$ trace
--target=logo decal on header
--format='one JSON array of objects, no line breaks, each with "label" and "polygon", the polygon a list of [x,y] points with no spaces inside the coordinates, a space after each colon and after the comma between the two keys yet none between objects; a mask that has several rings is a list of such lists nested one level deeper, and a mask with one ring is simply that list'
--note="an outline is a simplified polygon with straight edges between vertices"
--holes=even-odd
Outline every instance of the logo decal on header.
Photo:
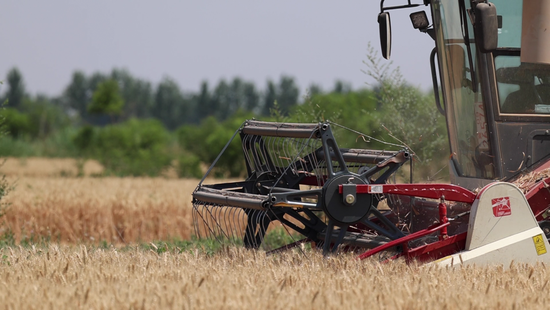
[{"label": "logo decal on header", "polygon": [[500,198],[492,199],[492,203],[493,213],[495,217],[501,217],[511,215],[511,206],[509,197],[504,197]]}]

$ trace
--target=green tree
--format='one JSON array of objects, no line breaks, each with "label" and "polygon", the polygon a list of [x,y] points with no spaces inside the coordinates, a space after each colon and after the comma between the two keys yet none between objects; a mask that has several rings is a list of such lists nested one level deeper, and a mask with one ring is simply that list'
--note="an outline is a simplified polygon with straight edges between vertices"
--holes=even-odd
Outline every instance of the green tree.
[{"label": "green tree", "polygon": [[274,107],[275,100],[278,104],[278,107],[283,115],[288,115],[294,105],[295,106],[298,102],[299,94],[299,90],[295,83],[294,79],[290,77],[286,76],[282,76],[280,80],[278,85],[276,85],[270,80],[268,81],[264,98],[264,104],[262,110],[262,115],[269,116]]},{"label": "green tree", "polygon": [[257,110],[259,106],[260,100],[260,96],[254,84],[252,83],[245,83],[243,86],[243,99],[244,103],[242,106],[245,110],[252,113],[257,112]]},{"label": "green tree", "polygon": [[[179,128],[176,132],[180,147],[186,152],[194,155],[199,158],[202,162],[208,166],[212,164],[226,144],[245,119],[252,118],[251,114],[241,110],[223,122],[221,122],[213,116],[208,117],[201,122],[200,126],[194,126],[186,125]],[[221,157],[215,167],[213,175],[217,177],[236,177],[241,176],[245,171],[245,163],[240,138],[237,136],[232,142]]]},{"label": "green tree", "polygon": [[192,123],[197,123],[210,116],[215,116],[218,120],[222,121],[229,118],[240,110],[252,112],[257,112],[260,101],[260,96],[253,83],[244,81],[240,77],[235,77],[230,83],[222,78],[211,93],[206,81],[202,81],[199,93],[193,97],[195,112],[195,117]]},{"label": "green tree", "polygon": [[293,106],[294,106],[298,103],[299,95],[299,90],[295,83],[294,79],[290,77],[286,76],[282,76],[280,80],[278,88],[277,101],[281,109],[284,114],[288,114]]},{"label": "green tree", "polygon": [[23,103],[22,110],[28,117],[30,121],[30,131],[33,138],[44,138],[54,133],[59,130],[66,128],[70,125],[70,120],[67,114],[66,114],[58,100],[49,98],[44,95],[38,95],[34,98],[26,98]]},{"label": "green tree", "polygon": [[182,125],[189,116],[187,116],[191,113],[190,108],[190,99],[185,98],[176,82],[172,78],[165,77],[158,86],[154,98],[154,107],[152,111],[152,115],[163,123],[168,129],[172,130]]},{"label": "green tree", "polygon": [[211,100],[211,95],[207,81],[203,81],[201,84],[199,93],[192,98],[195,103],[195,114],[194,121],[191,123],[197,124],[211,113],[210,108]]},{"label": "green tree", "polygon": [[231,96],[230,87],[228,83],[223,78],[218,84],[213,91],[212,96],[210,103],[209,109],[210,111],[208,115],[213,115],[219,120],[223,120],[227,117],[230,112],[231,108]]},{"label": "green tree", "polygon": [[323,90],[321,86],[317,84],[311,84],[308,89],[307,91],[307,95],[310,97],[323,94]]},{"label": "green tree", "polygon": [[[13,189],[13,185],[8,182],[4,174],[0,174],[0,217],[4,215],[8,208],[9,204],[5,202],[5,196]],[[0,105],[0,138],[5,135],[5,123],[6,119],[4,105],[6,105],[8,100],[6,99],[2,105]],[[3,164],[1,162],[0,166]]]},{"label": "green tree", "polygon": [[351,91],[352,89],[350,84],[342,81],[341,80],[337,80],[335,83],[335,85],[333,91],[335,93],[347,93]]},{"label": "green tree", "polygon": [[158,176],[165,168],[169,167],[173,158],[172,154],[168,152],[168,145],[171,137],[159,120],[143,120],[131,119],[124,122],[99,128],[87,126],[83,127],[76,136],[73,141],[83,155],[97,159],[106,169],[106,173],[122,176]]},{"label": "green tree", "polygon": [[151,83],[134,77],[127,70],[119,69],[113,69],[110,76],[112,79],[117,81],[120,87],[120,93],[125,103],[122,115],[122,119],[137,118],[148,118],[152,116],[151,112],[153,108],[153,93]]},{"label": "green tree", "polygon": [[70,125],[70,119],[57,101],[49,98],[43,95],[39,95],[34,98],[25,98],[19,110],[12,108],[6,108],[3,112],[5,116],[4,127],[7,134],[13,138],[19,139],[23,137],[28,138],[44,138]]},{"label": "green tree", "polygon": [[87,79],[85,75],[82,71],[75,71],[72,75],[71,82],[65,89],[62,96],[65,106],[72,109],[78,113],[82,118],[86,118],[88,111],[88,104],[91,100],[92,91],[89,88],[89,84]]},{"label": "green tree", "polygon": [[7,83],[8,89],[6,94],[6,98],[9,106],[18,109],[20,109],[26,94],[23,78],[21,72],[17,68],[13,68],[8,72],[7,79]]},{"label": "green tree", "polygon": [[97,89],[93,94],[91,103],[88,107],[88,112],[98,114],[106,114],[110,116],[112,120],[115,115],[120,115],[124,106],[124,102],[122,98],[119,93],[119,86],[116,80],[111,79],[100,83]]},{"label": "green tree", "polygon": [[126,70],[114,68],[109,76],[98,72],[88,77],[82,71],[75,71],[72,76],[70,84],[65,89],[61,97],[61,101],[64,107],[71,109],[76,112],[86,123],[97,124],[103,124],[104,122],[101,116],[89,114],[88,107],[93,98],[92,97],[102,83],[108,80],[113,80],[118,83],[119,91],[118,91],[124,102],[124,106],[118,120],[125,120],[131,118],[148,118],[152,116],[153,104],[153,92],[151,83],[134,77]]},{"label": "green tree", "polygon": [[98,89],[99,85],[107,80],[109,80],[109,76],[105,74],[98,72],[93,73],[88,79],[88,87],[92,94]]},{"label": "green tree", "polygon": [[390,63],[382,63],[381,59],[377,57],[373,48],[369,47],[366,64],[367,68],[366,73],[373,78],[378,84],[376,88],[378,104],[381,108],[380,112],[374,111],[370,113],[379,115],[382,132],[388,140],[405,145],[413,152],[419,177],[424,180],[431,180],[436,173],[441,170],[441,166],[447,164],[449,151],[448,147],[445,120],[435,107],[433,93],[427,94],[415,87],[410,86],[403,78],[398,68],[393,69]]},{"label": "green tree", "polygon": [[2,124],[0,136],[6,134],[14,138],[18,138],[26,135],[30,135],[31,131],[31,123],[30,119],[26,114],[22,113],[17,110],[13,108],[6,108],[2,110],[2,115],[0,120]]},{"label": "green tree", "polygon": [[210,110],[214,112],[208,115],[214,115],[218,120],[223,121],[229,118],[240,110],[250,111],[249,112],[256,110],[259,103],[259,95],[255,88],[254,84],[244,81],[240,77],[236,77],[229,83],[222,79],[214,89],[210,103]]},{"label": "green tree", "polygon": [[348,148],[388,149],[383,143],[369,137],[381,136],[382,132],[379,121],[381,115],[380,111],[376,111],[376,99],[373,92],[367,89],[363,89],[344,93],[337,93],[333,92],[324,94],[320,94],[311,96],[301,105],[296,106],[289,117],[289,121],[294,122],[323,122],[329,120],[336,123],[341,124],[358,132],[365,134],[364,139],[355,133],[339,131],[335,132],[339,147]]},{"label": "green tree", "polygon": [[265,116],[269,116],[271,113],[271,111],[274,107],[275,101],[277,101],[277,90],[275,84],[270,80],[268,80],[266,90],[264,97],[264,101],[261,115]]}]

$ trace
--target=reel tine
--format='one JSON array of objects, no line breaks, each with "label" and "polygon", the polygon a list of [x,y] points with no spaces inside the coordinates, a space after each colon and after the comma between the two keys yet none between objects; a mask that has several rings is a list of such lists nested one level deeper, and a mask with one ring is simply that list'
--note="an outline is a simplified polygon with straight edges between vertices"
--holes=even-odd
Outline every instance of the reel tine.
[{"label": "reel tine", "polygon": [[221,238],[222,242],[223,240],[223,236],[220,232],[219,227],[220,226],[216,219],[216,213],[221,208],[217,207],[212,208],[210,206],[206,208],[206,209],[209,221],[209,225],[212,229],[212,232],[217,240]]},{"label": "reel tine", "polygon": [[225,242],[225,239],[229,239],[229,238],[225,232],[222,227],[223,223],[222,221],[219,221],[224,218],[220,215],[223,211],[224,207],[225,206],[219,205],[215,208],[211,208],[211,212],[213,216],[212,219],[215,224],[214,226],[216,230],[217,235]]},{"label": "reel tine", "polygon": [[254,234],[252,236],[252,243],[256,249],[259,245],[256,239],[256,237],[258,234],[260,230],[259,226],[260,222],[259,222],[261,213],[264,213],[261,211],[255,211],[253,215],[252,220],[254,224],[253,231]]},{"label": "reel tine", "polygon": [[266,215],[266,211],[259,211],[257,215],[256,221],[257,223],[257,230],[254,242],[255,242],[255,248],[259,248],[263,242],[265,234],[266,233],[269,222],[265,223]]},{"label": "reel tine", "polygon": [[201,217],[203,221],[204,227],[204,232],[208,238],[214,238],[215,235],[210,224],[210,218],[209,214],[207,210],[208,207],[207,204],[203,204],[201,208],[201,210],[199,214]]},{"label": "reel tine", "polygon": [[226,206],[222,206],[224,207],[220,207],[217,216],[218,221],[220,224],[220,229],[225,233],[222,233],[226,236],[228,244],[229,243],[233,243],[233,236],[232,232],[228,227],[227,217],[227,213],[229,213],[229,208]]},{"label": "reel tine", "polygon": [[205,226],[205,220],[203,216],[203,213],[198,209],[200,208],[204,208],[204,204],[198,202],[194,204],[194,212],[193,212],[195,219],[195,227],[196,233],[198,238],[205,237],[207,236],[207,234]]},{"label": "reel tine", "polygon": [[231,208],[225,206],[221,208],[220,213],[224,213],[223,214],[221,217],[223,220],[223,229],[225,230],[225,234],[228,236],[230,244],[233,240],[233,232],[229,227],[227,214],[231,212],[230,211]]},{"label": "reel tine", "polygon": [[[268,217],[267,216],[266,211],[262,211],[261,214],[259,223],[260,223],[259,228],[258,239],[259,237],[258,243],[259,241],[258,248],[262,244],[268,228],[270,222]],[[266,219],[268,220],[267,222]]]},{"label": "reel tine", "polygon": [[242,209],[219,205],[201,203],[194,206],[194,210],[195,232],[198,238],[210,238],[215,239],[223,243],[235,243],[241,236],[238,229],[240,225],[238,215],[240,213],[245,213]]},{"label": "reel tine", "polygon": [[236,244],[242,239],[242,235],[238,228],[239,225],[238,218],[235,217],[235,214],[241,212],[245,212],[241,209],[228,207],[228,214],[227,218],[228,222],[228,228],[230,231],[230,235],[231,235],[233,240],[232,240],[234,244]]},{"label": "reel tine", "polygon": [[238,223],[238,228],[240,235],[244,238],[246,231],[246,225],[248,217],[245,210],[243,209],[242,208],[240,213],[239,211],[240,218],[238,220],[237,225]]},{"label": "reel tine", "polygon": [[260,227],[260,221],[259,221],[261,217],[261,213],[263,213],[263,211],[256,211],[256,209],[254,213],[252,216],[252,221],[254,226],[251,228],[253,228],[252,243],[254,247],[255,248],[259,247],[258,241],[256,237],[260,230],[259,225]]},{"label": "reel tine", "polygon": [[224,218],[222,215],[223,211],[227,208],[224,206],[220,206],[222,207],[215,208],[217,212],[215,215],[214,221],[215,221],[217,229],[218,229],[219,233],[221,236],[226,238],[226,240],[231,240],[230,235],[229,236],[225,230],[224,231],[223,222],[219,220]]},{"label": "reel tine", "polygon": [[[267,212],[264,211],[262,217],[261,225],[262,225],[261,235],[260,236],[262,245],[267,232],[268,227],[271,221],[268,216]],[[267,218],[267,222],[266,220]]]},{"label": "reel tine", "polygon": [[197,212],[196,211],[195,205],[193,204],[192,214],[193,228],[195,236],[200,239],[201,238],[200,235],[198,228]]},{"label": "reel tine", "polygon": [[281,162],[282,162],[287,159],[287,164],[281,164],[281,166],[285,167],[289,165],[288,162],[289,155],[285,146],[286,146],[287,142],[292,138],[281,138],[276,141],[275,150],[277,153]]},{"label": "reel tine", "polygon": [[264,211],[260,211],[255,215],[256,219],[255,217],[256,226],[257,226],[254,238],[254,244],[255,248],[259,248],[261,246],[263,239],[263,227]]},{"label": "reel tine", "polygon": [[211,220],[213,224],[213,226],[217,235],[221,237],[223,241],[223,229],[221,229],[221,227],[220,223],[218,219],[220,218],[219,213],[223,210],[223,206],[218,205],[217,207],[213,208],[209,208],[211,216]]},{"label": "reel tine", "polygon": [[[202,226],[205,236],[206,237],[210,236],[215,237],[215,235],[213,231],[208,222],[208,214],[207,212],[199,211],[197,206],[195,209],[197,212],[198,218],[199,216],[202,220]],[[207,208],[206,204],[204,204],[199,202],[200,206],[201,206],[201,210],[203,210]],[[200,223],[197,227],[198,234],[202,233],[201,232],[201,227]]]},{"label": "reel tine", "polygon": [[203,209],[204,211],[204,213],[203,213],[206,218],[206,223],[208,230],[209,235],[210,233],[210,238],[218,239],[218,235],[216,232],[216,227],[212,222],[212,214],[210,208],[210,206],[205,204]]},{"label": "reel tine", "polygon": [[240,228],[242,225],[242,214],[244,214],[244,210],[243,209],[235,208],[230,208],[232,209],[231,220],[232,227],[231,228],[234,235],[240,238],[242,234],[242,230]]},{"label": "reel tine", "polygon": [[245,161],[248,166],[252,170],[255,166],[252,161],[252,158],[250,158],[250,154],[247,150],[246,147],[250,142],[251,138],[247,135],[242,135],[242,140],[241,147],[244,155]]},{"label": "reel tine", "polygon": [[[255,231],[255,225],[253,224],[255,220],[255,215],[256,211],[254,210],[247,214],[247,222],[245,230],[245,236],[244,238],[245,242],[245,246],[250,246],[255,247],[254,239]],[[247,245],[246,243],[251,243]]]},{"label": "reel tine", "polygon": [[237,235],[237,231],[235,230],[234,219],[234,215],[237,210],[237,208],[228,208],[227,213],[228,214],[227,219],[229,223],[227,224],[231,235],[233,236]]},{"label": "reel tine", "polygon": [[296,163],[293,159],[297,158],[301,155],[300,154],[296,154],[292,155],[291,149],[293,144],[293,140],[294,139],[290,138],[289,139],[285,139],[282,143],[281,148],[284,155],[284,158],[290,158],[289,162],[286,166],[290,165],[290,170],[288,170],[294,174],[296,170],[297,171],[296,167]]}]

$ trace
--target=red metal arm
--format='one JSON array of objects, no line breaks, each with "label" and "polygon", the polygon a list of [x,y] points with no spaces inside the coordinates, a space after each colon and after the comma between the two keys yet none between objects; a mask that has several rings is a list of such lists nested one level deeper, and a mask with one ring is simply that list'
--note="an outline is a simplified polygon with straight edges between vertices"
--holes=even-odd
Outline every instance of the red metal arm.
[{"label": "red metal arm", "polygon": [[447,223],[439,224],[435,225],[423,230],[410,234],[406,236],[389,242],[385,244],[369,250],[358,256],[358,259],[362,260],[389,248],[405,243],[412,240],[432,233],[440,230],[446,227],[451,224],[448,221]]},{"label": "red metal arm", "polygon": [[543,213],[549,208],[550,194],[550,178],[545,178],[547,179],[542,180],[532,187],[529,190],[525,195],[537,220],[539,221],[544,220]]},{"label": "red metal arm", "polygon": [[[469,190],[462,187],[450,184],[441,184],[435,183],[433,184],[362,184],[356,185],[356,194],[365,193],[378,194],[385,193],[436,199],[444,197],[445,200],[469,203],[473,203],[477,195]],[[339,192],[343,193],[343,185],[339,185]]]}]

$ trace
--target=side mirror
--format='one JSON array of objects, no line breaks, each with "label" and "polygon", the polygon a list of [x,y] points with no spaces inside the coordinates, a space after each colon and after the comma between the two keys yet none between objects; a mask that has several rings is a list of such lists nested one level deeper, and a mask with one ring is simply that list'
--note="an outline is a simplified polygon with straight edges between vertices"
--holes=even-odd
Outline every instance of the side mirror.
[{"label": "side mirror", "polygon": [[382,55],[385,59],[389,59],[391,54],[391,27],[390,16],[388,12],[383,12],[378,15],[378,19],[380,35],[380,39]]},{"label": "side mirror", "polygon": [[476,38],[476,43],[482,53],[487,53],[496,50],[498,43],[498,19],[495,4],[488,2],[490,3],[478,3],[475,8],[475,17],[474,30]]}]

